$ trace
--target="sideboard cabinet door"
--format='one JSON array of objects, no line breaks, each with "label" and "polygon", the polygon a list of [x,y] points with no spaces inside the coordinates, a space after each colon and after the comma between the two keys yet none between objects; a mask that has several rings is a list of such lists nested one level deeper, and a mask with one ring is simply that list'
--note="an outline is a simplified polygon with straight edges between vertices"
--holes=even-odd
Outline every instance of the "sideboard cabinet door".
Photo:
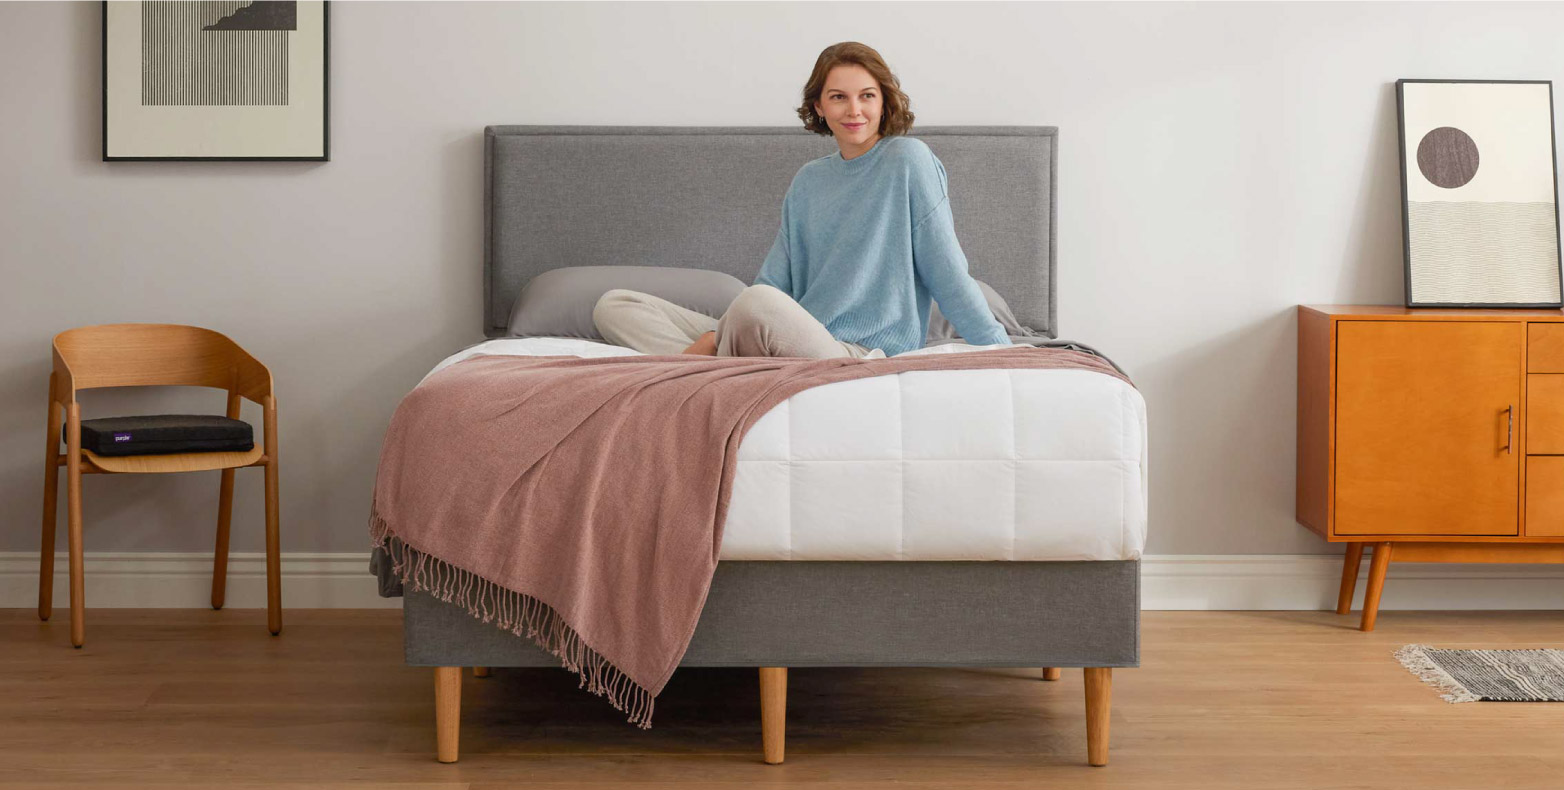
[{"label": "sideboard cabinet door", "polygon": [[1338,323],[1335,458],[1335,535],[1517,535],[1519,522],[1520,416],[1525,328],[1522,322],[1343,321]]}]

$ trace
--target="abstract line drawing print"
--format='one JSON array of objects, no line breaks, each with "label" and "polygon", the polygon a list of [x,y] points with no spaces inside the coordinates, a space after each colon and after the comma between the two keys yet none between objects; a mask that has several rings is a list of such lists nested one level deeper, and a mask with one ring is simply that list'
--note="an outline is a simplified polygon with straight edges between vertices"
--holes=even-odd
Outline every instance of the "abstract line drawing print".
[{"label": "abstract line drawing print", "polygon": [[182,2],[178,0],[150,0],[141,4],[142,78],[141,105],[146,106],[285,106],[289,104],[289,33],[297,29],[297,3],[292,1],[264,0]]}]

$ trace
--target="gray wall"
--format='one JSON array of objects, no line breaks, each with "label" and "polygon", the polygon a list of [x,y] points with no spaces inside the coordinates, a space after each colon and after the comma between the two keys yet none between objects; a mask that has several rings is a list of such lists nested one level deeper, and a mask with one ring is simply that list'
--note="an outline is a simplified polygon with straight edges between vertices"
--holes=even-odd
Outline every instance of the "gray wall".
[{"label": "gray wall", "polygon": [[[481,338],[481,129],[485,124],[778,125],[791,123],[798,92],[820,48],[839,40],[865,40],[888,57],[925,124],[1049,124],[1061,126],[1060,311],[1062,335],[1100,346],[1128,368],[1149,401],[1152,430],[1152,554],[1325,553],[1329,547],[1293,523],[1295,303],[1400,301],[1402,284],[1394,83],[1398,77],[1544,79],[1564,77],[1564,8],[1550,4],[1070,4],[1002,5],[334,3],[331,14],[332,163],[102,163],[98,4],[2,4],[0,16],[0,260],[4,298],[0,322],[0,551],[36,551],[49,337],[70,326],[125,321],[192,323],[224,331],[270,364],[279,384],[285,552],[361,551],[379,441],[398,399],[441,357]],[[217,474],[92,479],[86,483],[89,551],[203,551],[211,545]],[[220,392],[85,393],[85,415],[222,407]],[[240,474],[233,550],[260,551],[260,476]]]}]

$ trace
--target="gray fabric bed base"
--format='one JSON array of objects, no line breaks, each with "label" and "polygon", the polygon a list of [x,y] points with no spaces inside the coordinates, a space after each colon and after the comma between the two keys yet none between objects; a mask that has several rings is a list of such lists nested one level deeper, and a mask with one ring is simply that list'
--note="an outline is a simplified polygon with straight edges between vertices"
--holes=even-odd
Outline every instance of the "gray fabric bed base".
[{"label": "gray fabric bed base", "polygon": [[[1139,561],[1071,562],[720,562],[696,632],[680,666],[785,666],[1135,667],[1139,664]],[[405,657],[412,666],[466,666],[557,667],[560,663],[528,640],[473,617],[464,609],[420,591],[404,595]]]}]

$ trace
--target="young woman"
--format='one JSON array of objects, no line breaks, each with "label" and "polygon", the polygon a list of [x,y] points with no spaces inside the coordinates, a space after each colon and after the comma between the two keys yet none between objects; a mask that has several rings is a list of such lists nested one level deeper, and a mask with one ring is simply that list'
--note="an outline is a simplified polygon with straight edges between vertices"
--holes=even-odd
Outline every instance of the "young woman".
[{"label": "young woman", "polygon": [[898,81],[875,50],[858,42],[843,42],[823,50],[806,85],[798,114],[808,130],[835,138],[840,152],[806,163],[795,176],[783,202],[782,225],[753,285],[742,292],[718,320],[647,294],[621,289],[608,291],[597,304],[592,317],[607,341],[652,354],[879,358],[923,347],[932,298],[962,338],[972,345],[1010,344],[972,277],[955,236],[944,167],[924,142],[907,136],[914,117]]}]

